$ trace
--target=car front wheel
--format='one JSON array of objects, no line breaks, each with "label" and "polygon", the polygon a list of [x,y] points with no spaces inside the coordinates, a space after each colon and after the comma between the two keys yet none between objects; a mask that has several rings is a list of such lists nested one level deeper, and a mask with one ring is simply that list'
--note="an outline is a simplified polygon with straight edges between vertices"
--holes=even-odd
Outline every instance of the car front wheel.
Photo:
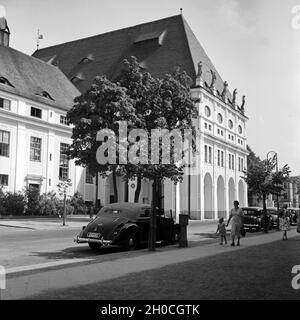
[{"label": "car front wheel", "polygon": [[138,245],[138,239],[137,235],[133,232],[131,232],[126,238],[124,242],[124,248],[127,250],[133,250],[137,249]]}]

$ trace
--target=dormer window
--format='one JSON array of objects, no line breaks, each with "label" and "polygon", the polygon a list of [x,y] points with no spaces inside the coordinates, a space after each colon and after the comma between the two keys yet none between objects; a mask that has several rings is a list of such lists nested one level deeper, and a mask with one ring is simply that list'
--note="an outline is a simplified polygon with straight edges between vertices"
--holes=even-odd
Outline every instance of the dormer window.
[{"label": "dormer window", "polygon": [[36,95],[41,96],[43,97],[54,101],[54,100],[48,92],[44,91],[39,91],[41,92],[37,92]]},{"label": "dormer window", "polygon": [[14,88],[14,86],[7,80],[9,79],[4,78],[6,77],[0,76],[0,83],[6,85],[10,86]]},{"label": "dormer window", "polygon": [[72,83],[77,83],[84,80],[84,78],[80,75],[79,74],[77,75],[72,77],[71,80]]},{"label": "dormer window", "polygon": [[88,55],[82,59],[79,63],[79,64],[84,63],[88,63],[94,60],[93,56],[94,55],[90,54]]},{"label": "dormer window", "polygon": [[155,31],[157,32],[144,33],[139,35],[134,42],[135,44],[146,43],[152,43],[161,46],[163,43],[164,38],[166,34],[166,31]]}]

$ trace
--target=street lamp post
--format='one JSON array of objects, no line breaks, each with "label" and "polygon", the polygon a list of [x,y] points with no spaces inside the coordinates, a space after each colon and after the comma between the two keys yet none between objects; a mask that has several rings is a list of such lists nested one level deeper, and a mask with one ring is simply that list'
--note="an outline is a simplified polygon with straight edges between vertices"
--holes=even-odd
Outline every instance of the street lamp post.
[{"label": "street lamp post", "polygon": [[[272,160],[273,159],[275,159],[276,163],[276,173],[278,173],[278,156],[277,152],[273,151],[269,151],[267,154],[266,158],[269,159],[269,155],[272,154],[273,154]],[[277,216],[278,214],[277,223],[277,230],[279,230],[279,196],[277,192],[276,194],[277,210]]]}]

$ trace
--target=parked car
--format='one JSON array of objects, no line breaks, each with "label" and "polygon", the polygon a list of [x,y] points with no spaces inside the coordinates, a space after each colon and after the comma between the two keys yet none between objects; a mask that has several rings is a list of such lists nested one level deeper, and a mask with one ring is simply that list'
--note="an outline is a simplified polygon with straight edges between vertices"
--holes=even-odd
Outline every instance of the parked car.
[{"label": "parked car", "polygon": [[273,207],[267,207],[267,213],[271,215],[272,219],[272,224],[273,222],[272,226],[273,228],[277,228],[278,227],[278,223],[279,215],[280,211],[278,212],[277,208]]},{"label": "parked car", "polygon": [[300,210],[299,208],[293,207],[288,207],[287,209],[290,219],[290,224],[293,225],[297,225],[297,218],[299,214]]},{"label": "parked car", "polygon": [[[244,207],[242,208],[244,215],[244,228],[250,230],[248,231],[256,230],[254,231],[259,231],[264,228],[263,219],[263,208],[259,207]],[[269,231],[272,227],[273,223],[271,215],[267,212],[267,218],[268,229]]]},{"label": "parked car", "polygon": [[[114,245],[118,245],[123,247],[128,250],[133,250],[143,243],[148,243],[150,224],[150,205],[146,204],[128,203],[115,203],[104,206],[95,217],[76,237],[74,241],[78,243],[88,243],[91,249],[98,249],[103,246]],[[177,237],[176,236],[179,232],[179,225],[174,223],[174,219],[160,215],[157,215],[157,219],[156,240],[164,244],[170,244],[174,243]]]}]

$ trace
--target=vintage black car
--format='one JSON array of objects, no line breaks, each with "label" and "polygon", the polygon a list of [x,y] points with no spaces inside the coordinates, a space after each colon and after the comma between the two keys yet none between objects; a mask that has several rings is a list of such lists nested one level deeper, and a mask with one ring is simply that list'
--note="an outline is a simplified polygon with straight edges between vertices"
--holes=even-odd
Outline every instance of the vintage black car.
[{"label": "vintage black car", "polygon": [[[264,228],[263,215],[263,208],[259,207],[244,207],[242,208],[244,215],[244,228],[249,230],[250,231],[259,231]],[[271,215],[267,213],[267,229],[271,229],[273,225],[273,221]]]},{"label": "vintage black car", "polygon": [[[113,203],[103,207],[92,221],[85,227],[81,231],[74,240],[78,243],[88,243],[91,249],[99,249],[103,246],[114,245],[118,245],[123,247],[128,250],[133,250],[143,243],[147,243],[149,238],[150,220],[150,205],[133,203]],[[173,218],[157,215],[157,220],[156,241],[165,244],[171,244],[175,242],[176,238],[176,232],[178,234],[179,226],[175,224]]]}]

